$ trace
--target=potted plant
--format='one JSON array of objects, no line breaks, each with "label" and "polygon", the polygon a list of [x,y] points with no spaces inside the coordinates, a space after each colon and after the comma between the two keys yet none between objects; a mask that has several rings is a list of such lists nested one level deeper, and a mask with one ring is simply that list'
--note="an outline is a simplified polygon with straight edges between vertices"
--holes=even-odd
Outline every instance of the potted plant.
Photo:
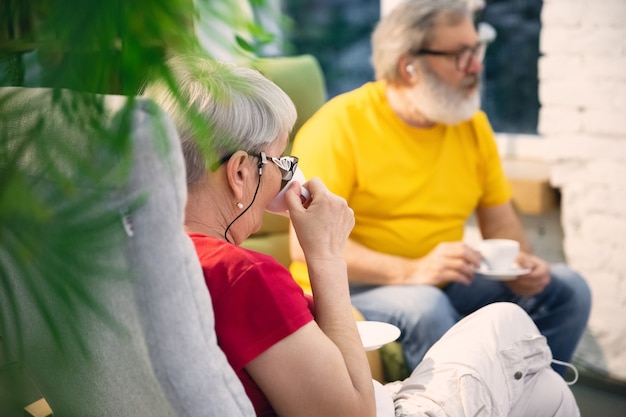
[{"label": "potted plant", "polygon": [[[130,110],[135,97],[148,77],[171,79],[165,60],[167,54],[204,51],[195,33],[199,12],[217,24],[235,28],[232,36],[214,37],[221,46],[251,59],[259,42],[272,39],[252,18],[241,12],[241,7],[263,7],[264,0],[229,1],[221,0],[56,0],[5,0],[0,5],[0,86],[50,87],[56,91],[67,89],[78,92],[67,101],[64,94],[53,94],[50,102],[43,102],[41,106],[57,107],[69,123],[85,132],[83,145],[94,152],[78,155],[64,151],[67,145],[64,135],[48,135],[44,141],[12,137],[6,128],[0,128],[0,290],[10,302],[2,308],[16,310],[15,305],[21,301],[12,296],[11,274],[24,280],[23,285],[31,291],[42,316],[63,351],[65,343],[81,346],[79,331],[69,339],[56,330],[60,320],[67,320],[78,304],[88,306],[106,322],[111,318],[85,286],[107,266],[93,261],[93,253],[107,249],[106,231],[116,214],[99,210],[95,216],[76,216],[98,206],[103,196],[95,192],[87,198],[76,190],[78,177],[83,188],[93,184],[95,191],[109,168],[110,159],[129,161],[129,126],[122,124],[116,135],[102,134],[102,94],[126,95]],[[6,101],[0,100],[0,126],[9,126],[10,121],[20,118]],[[7,326],[16,326],[0,314],[0,374],[5,368],[1,339]],[[52,311],[45,300],[50,295],[64,300],[64,311]],[[24,169],[23,159],[37,154],[38,166]],[[33,122],[33,129],[46,129],[46,119]],[[105,152],[107,158],[88,157]],[[46,183],[46,192],[41,192],[42,178]]]}]

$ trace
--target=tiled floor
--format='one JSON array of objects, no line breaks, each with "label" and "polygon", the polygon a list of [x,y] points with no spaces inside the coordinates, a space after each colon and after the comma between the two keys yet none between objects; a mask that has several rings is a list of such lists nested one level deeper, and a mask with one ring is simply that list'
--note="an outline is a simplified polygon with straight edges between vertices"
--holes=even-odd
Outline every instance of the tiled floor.
[{"label": "tiled floor", "polygon": [[[579,367],[581,374],[579,381],[571,387],[581,411],[581,417],[626,417],[626,382],[608,381],[600,376],[594,374]],[[543,259],[551,263],[561,262],[565,259],[562,246],[563,234],[560,223],[560,211],[556,209],[548,213],[540,215],[521,215],[520,217],[535,253]],[[466,228],[466,240],[471,244],[481,238],[476,226],[475,219],[471,219]]]},{"label": "tiled floor", "polygon": [[581,417],[626,417],[626,389],[621,388],[621,391],[615,391],[580,381],[571,387],[581,412]]}]

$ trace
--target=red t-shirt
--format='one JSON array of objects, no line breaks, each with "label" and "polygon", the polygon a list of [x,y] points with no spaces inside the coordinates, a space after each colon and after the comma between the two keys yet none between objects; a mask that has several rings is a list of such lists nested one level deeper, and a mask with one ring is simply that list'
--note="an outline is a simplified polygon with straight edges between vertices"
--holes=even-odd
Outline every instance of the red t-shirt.
[{"label": "red t-shirt", "polygon": [[255,409],[257,416],[276,416],[274,411],[263,393],[244,369],[246,365],[270,347],[313,320],[312,309],[312,299],[304,294],[300,287],[294,281],[288,270],[271,257],[260,253],[245,249],[216,238],[192,232],[190,236],[195,246],[212,300],[215,319],[215,329],[219,345],[241,381]]}]

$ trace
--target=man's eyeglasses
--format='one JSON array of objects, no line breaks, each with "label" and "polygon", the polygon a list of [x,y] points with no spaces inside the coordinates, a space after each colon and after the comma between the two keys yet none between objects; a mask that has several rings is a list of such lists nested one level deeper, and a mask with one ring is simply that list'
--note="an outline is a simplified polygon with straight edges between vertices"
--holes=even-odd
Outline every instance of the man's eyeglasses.
[{"label": "man's eyeglasses", "polygon": [[480,62],[482,62],[485,56],[486,48],[487,44],[485,42],[481,42],[473,47],[466,47],[458,51],[450,52],[452,51],[440,51],[423,48],[418,50],[411,51],[410,54],[414,56],[424,55],[445,56],[454,57],[455,59],[457,70],[465,72],[467,71],[471,64],[472,58],[476,59]]}]

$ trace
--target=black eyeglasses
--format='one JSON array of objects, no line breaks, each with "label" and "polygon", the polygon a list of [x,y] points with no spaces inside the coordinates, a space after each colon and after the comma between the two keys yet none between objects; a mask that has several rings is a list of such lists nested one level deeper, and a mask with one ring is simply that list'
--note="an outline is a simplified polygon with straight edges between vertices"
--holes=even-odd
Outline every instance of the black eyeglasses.
[{"label": "black eyeglasses", "polygon": [[411,55],[416,56],[423,55],[446,56],[455,58],[456,66],[457,70],[465,72],[471,64],[472,57],[476,59],[480,62],[482,62],[485,56],[486,48],[486,42],[480,42],[473,47],[466,47],[458,51],[450,52],[452,51],[442,51],[432,50],[424,48],[410,52]]}]

